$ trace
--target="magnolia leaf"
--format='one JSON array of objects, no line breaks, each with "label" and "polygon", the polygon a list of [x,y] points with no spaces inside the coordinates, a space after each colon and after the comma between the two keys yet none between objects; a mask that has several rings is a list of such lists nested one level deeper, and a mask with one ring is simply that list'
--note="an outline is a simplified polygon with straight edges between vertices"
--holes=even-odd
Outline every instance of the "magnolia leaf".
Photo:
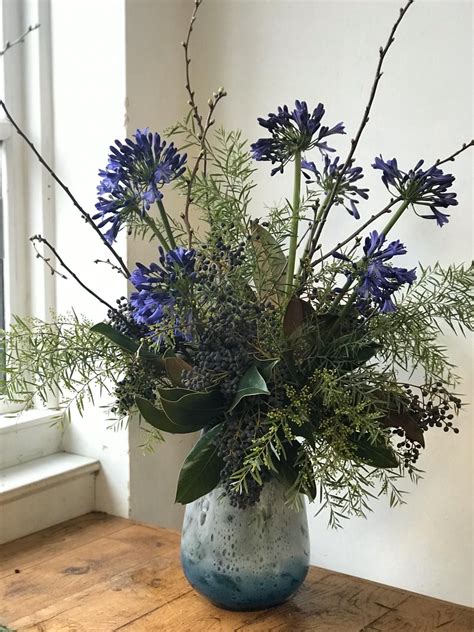
[{"label": "magnolia leaf", "polygon": [[224,399],[221,393],[215,390],[207,392],[197,392],[182,388],[174,388],[170,389],[158,389],[160,396],[160,402],[163,410],[169,419],[177,425],[185,426],[189,424],[196,425],[202,424],[201,427],[208,425],[225,411]]},{"label": "magnolia leaf", "polygon": [[137,352],[139,348],[139,343],[116,330],[116,329],[109,324],[102,322],[100,322],[91,327],[91,331],[99,334],[107,338],[112,342],[124,350],[132,354]]},{"label": "magnolia leaf", "polygon": [[221,424],[204,433],[187,457],[181,469],[178,482],[175,502],[186,504],[191,502],[213,490],[220,483],[220,475],[223,465],[221,457],[219,457],[216,439],[221,429]]},{"label": "magnolia leaf", "polygon": [[372,443],[368,435],[353,435],[351,439],[355,448],[355,453],[359,460],[366,464],[375,468],[394,468],[399,466],[398,460],[392,448],[383,441],[383,439],[377,443]]},{"label": "magnolia leaf", "polygon": [[240,379],[239,386],[229,411],[230,412],[237,406],[242,399],[249,396],[262,395],[266,395],[270,394],[266,383],[256,366],[252,365]]},{"label": "magnolia leaf", "polygon": [[101,322],[91,327],[91,331],[99,334],[105,337],[122,349],[130,354],[134,354],[138,353],[140,357],[153,362],[164,368],[163,358],[146,347],[118,331],[114,327],[107,323]]},{"label": "magnolia leaf", "polygon": [[182,386],[182,379],[183,371],[189,372],[193,368],[185,360],[179,357],[175,356],[176,357],[166,357],[164,361],[167,375],[173,385],[180,387]]},{"label": "magnolia leaf", "polygon": [[271,378],[272,372],[274,368],[279,362],[279,358],[267,359],[263,359],[255,358],[255,365],[265,381],[269,381]]},{"label": "magnolia leaf", "polygon": [[190,433],[202,429],[206,423],[198,422],[190,417],[189,419],[189,423],[182,425],[177,424],[168,418],[164,411],[157,408],[152,403],[145,399],[137,396],[135,399],[138,410],[147,423],[158,430],[174,434],[181,434]]},{"label": "magnolia leaf", "polygon": [[263,302],[269,301],[276,305],[280,305],[285,297],[286,285],[286,277],[287,259],[280,246],[273,236],[264,228],[259,224],[255,223],[252,227],[252,241],[256,257],[256,269],[254,275],[254,280],[258,295]]},{"label": "magnolia leaf", "polygon": [[293,333],[299,329],[314,315],[314,311],[310,303],[299,298],[300,297],[293,296],[288,303],[283,320],[283,330],[286,337],[290,337]]}]

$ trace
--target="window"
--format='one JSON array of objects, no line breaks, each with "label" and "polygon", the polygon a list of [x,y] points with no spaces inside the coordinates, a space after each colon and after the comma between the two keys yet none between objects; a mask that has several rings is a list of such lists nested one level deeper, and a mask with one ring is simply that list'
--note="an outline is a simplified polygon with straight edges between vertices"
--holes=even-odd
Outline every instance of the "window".
[{"label": "window", "polygon": [[[0,326],[8,327],[13,315],[34,316],[46,319],[54,305],[54,281],[44,268],[38,264],[29,240],[30,235],[40,233],[49,235],[54,233],[54,197],[50,179],[28,147],[0,109],[0,140],[1,156],[0,165],[1,183],[0,206]],[[7,41],[13,42],[22,36],[30,26],[41,25],[25,37],[24,41],[7,50],[0,58],[0,94],[13,118],[25,132],[48,162],[52,161],[51,151],[52,143],[52,93],[50,75],[50,11],[49,0],[0,0],[0,50]],[[6,411],[0,404],[0,413]]]}]

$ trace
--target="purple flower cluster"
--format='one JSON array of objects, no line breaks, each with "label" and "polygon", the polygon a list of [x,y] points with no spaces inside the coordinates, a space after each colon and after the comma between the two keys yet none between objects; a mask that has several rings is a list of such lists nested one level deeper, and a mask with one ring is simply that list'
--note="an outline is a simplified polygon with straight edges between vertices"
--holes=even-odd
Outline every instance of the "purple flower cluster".
[{"label": "purple flower cluster", "polygon": [[405,284],[412,284],[416,278],[416,271],[392,266],[385,263],[394,257],[406,254],[407,250],[399,240],[391,242],[383,249],[386,239],[384,235],[373,231],[365,240],[363,248],[364,256],[360,262],[354,263],[347,256],[335,252],[335,257],[352,263],[352,269],[346,273],[349,278],[358,277],[359,281],[357,292],[361,311],[365,311],[369,303],[373,302],[382,313],[390,313],[395,311],[396,307],[392,299],[393,294]]},{"label": "purple flower cluster", "polygon": [[[344,173],[338,186],[336,195],[334,201],[334,205],[342,205],[354,218],[359,219],[360,216],[356,205],[360,202],[357,197],[368,200],[368,188],[358,188],[354,183],[363,178],[363,172],[361,167],[356,167],[350,166]],[[339,175],[343,167],[339,162],[339,156],[332,160],[328,155],[324,155],[324,168],[320,172],[314,162],[302,161],[302,169],[308,184],[317,183],[324,193],[329,194],[333,188],[336,179]]]},{"label": "purple flower cluster", "polygon": [[345,133],[343,123],[339,123],[330,128],[321,124],[325,111],[324,107],[321,103],[310,113],[306,102],[295,100],[295,110],[290,111],[286,105],[278,108],[277,113],[269,113],[267,119],[258,118],[259,124],[270,132],[272,138],[261,138],[251,145],[252,158],[259,161],[269,161],[273,164],[279,163],[279,166],[272,170],[271,175],[283,171],[284,167],[297,151],[304,151],[317,147],[323,153],[334,151],[323,139],[331,135]]},{"label": "purple flower cluster", "polygon": [[[179,318],[174,312],[179,292],[179,280],[184,279],[188,282],[192,282],[196,279],[195,268],[195,251],[179,247],[166,253],[160,246],[159,264],[153,262],[149,267],[137,262],[137,268],[131,273],[130,280],[137,291],[132,293],[130,299],[132,310],[132,316],[136,323],[148,326],[153,326],[161,322],[169,316],[178,325]],[[175,336],[187,338],[190,324],[188,321],[185,325],[186,332],[175,328]]]},{"label": "purple flower cluster", "polygon": [[113,242],[130,213],[137,212],[143,217],[153,203],[162,199],[161,187],[180,176],[185,171],[186,155],[179,155],[172,142],[167,146],[158,133],[153,134],[146,129],[137,131],[134,135],[134,140],[128,139],[123,143],[117,140],[110,148],[109,161],[105,169],[98,172],[101,179],[97,189],[99,195],[96,207],[98,213],[92,218],[99,221],[99,228],[110,225],[105,235],[108,242]]},{"label": "purple flower cluster", "polygon": [[382,170],[382,180],[389,191],[394,192],[403,199],[408,201],[413,205],[430,207],[431,214],[420,216],[424,218],[436,220],[438,226],[442,226],[448,222],[449,215],[440,211],[439,208],[446,208],[457,205],[456,193],[447,191],[453,183],[456,177],[445,173],[435,165],[425,170],[421,168],[425,161],[421,160],[409,172],[400,171],[396,159],[385,161],[381,156],[375,158],[373,168]]}]

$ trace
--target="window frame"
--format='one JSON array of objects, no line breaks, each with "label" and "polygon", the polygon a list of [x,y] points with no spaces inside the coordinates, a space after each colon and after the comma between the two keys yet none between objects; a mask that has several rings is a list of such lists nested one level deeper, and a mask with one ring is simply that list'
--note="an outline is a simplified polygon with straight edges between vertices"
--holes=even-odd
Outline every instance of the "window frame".
[{"label": "window frame", "polygon": [[[0,111],[0,140],[2,144],[1,157],[3,200],[4,277],[5,328],[9,327],[15,314],[25,317],[36,317],[47,320],[56,307],[55,280],[45,266],[39,264],[29,239],[31,235],[40,233],[54,241],[55,227],[54,188],[52,179],[5,116]],[[0,58],[0,91],[11,114],[47,161],[53,164],[53,95],[51,75],[51,39],[50,0],[0,0],[0,38],[2,42],[11,41],[23,34],[30,25],[40,24],[39,28],[28,35],[24,42],[13,47]],[[0,399],[0,415],[22,409],[20,405]],[[55,407],[58,402],[52,397],[50,406]]]}]

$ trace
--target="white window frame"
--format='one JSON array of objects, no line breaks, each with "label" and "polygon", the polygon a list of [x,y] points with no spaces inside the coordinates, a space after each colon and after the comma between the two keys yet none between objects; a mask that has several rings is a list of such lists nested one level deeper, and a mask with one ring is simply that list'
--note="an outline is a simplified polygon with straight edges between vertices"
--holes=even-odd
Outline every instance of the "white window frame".
[{"label": "white window frame", "polygon": [[[31,235],[40,233],[55,242],[54,191],[52,179],[5,116],[0,111],[0,139],[2,143],[2,157],[4,244],[5,267],[4,271],[5,301],[5,324],[8,329],[12,315],[34,316],[47,320],[55,307],[55,281],[48,269],[37,260],[29,239]],[[28,35],[24,42],[16,45],[0,59],[0,92],[12,116],[29,137],[48,163],[52,164],[54,145],[51,66],[50,0],[0,0],[0,47],[8,40],[13,41],[25,32],[28,27],[39,23],[40,27]],[[13,411],[19,407],[4,401],[0,403],[0,414]],[[58,402],[51,400],[50,405],[55,406]]]}]

